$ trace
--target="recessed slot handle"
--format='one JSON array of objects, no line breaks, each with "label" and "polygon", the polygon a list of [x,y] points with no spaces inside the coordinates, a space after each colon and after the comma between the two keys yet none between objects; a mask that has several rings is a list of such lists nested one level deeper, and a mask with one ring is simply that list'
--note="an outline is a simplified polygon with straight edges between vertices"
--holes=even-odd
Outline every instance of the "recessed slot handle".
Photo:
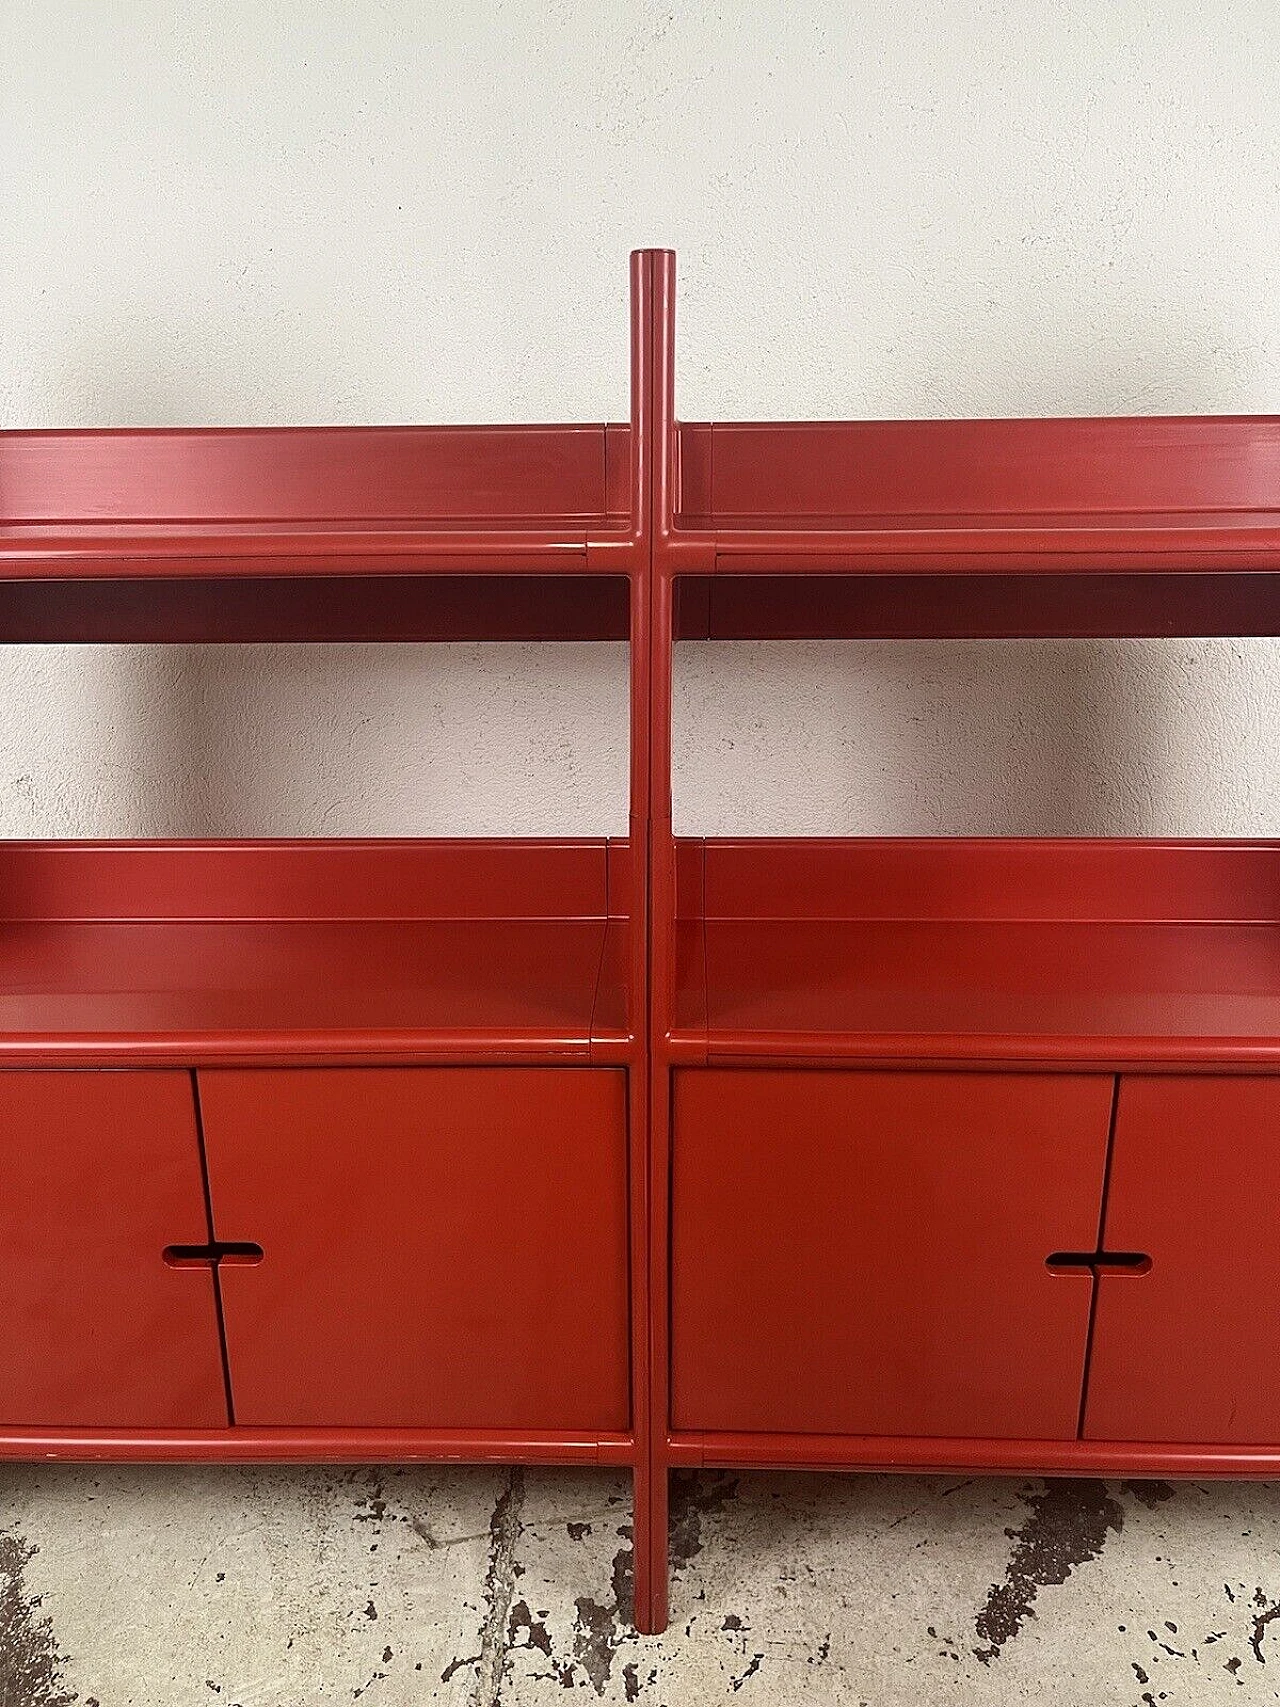
[{"label": "recessed slot handle", "polygon": [[163,1260],[169,1267],[180,1268],[210,1266],[222,1263],[252,1265],[262,1262],[264,1254],[261,1246],[251,1242],[212,1242],[201,1245],[171,1245],[163,1250]]},{"label": "recessed slot handle", "polygon": [[1140,1252],[1112,1252],[1100,1251],[1083,1253],[1066,1251],[1053,1253],[1046,1258],[1046,1267],[1053,1273],[1091,1272],[1136,1275],[1146,1274],[1153,1266],[1151,1256]]}]

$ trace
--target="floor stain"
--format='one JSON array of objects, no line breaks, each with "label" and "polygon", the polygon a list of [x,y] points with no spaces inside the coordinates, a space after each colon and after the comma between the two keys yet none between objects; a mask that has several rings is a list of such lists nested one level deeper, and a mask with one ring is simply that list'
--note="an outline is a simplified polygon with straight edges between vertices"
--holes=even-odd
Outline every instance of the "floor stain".
[{"label": "floor stain", "polygon": [[1280,1602],[1270,1602],[1263,1589],[1259,1587],[1254,1594],[1254,1605],[1261,1609],[1252,1617],[1252,1630],[1249,1640],[1251,1648],[1257,1661],[1262,1664],[1267,1664],[1263,1650],[1263,1642],[1268,1626],[1280,1616]]},{"label": "floor stain", "polygon": [[1078,1566],[1099,1556],[1110,1533],[1120,1533],[1124,1523],[1124,1509],[1108,1492],[1103,1481],[1084,1479],[1047,1481],[1042,1492],[1023,1494],[1031,1513],[1020,1528],[1006,1530],[1007,1537],[1014,1543],[1003,1583],[993,1584],[975,1620],[975,1630],[983,1645],[972,1649],[976,1658],[986,1665],[999,1656],[1005,1644],[1016,1635],[1027,1618],[1036,1616],[1034,1604],[1042,1587],[1062,1585]]},{"label": "floor stain", "polygon": [[621,1644],[636,1639],[632,1625],[633,1609],[633,1561],[630,1526],[624,1526],[618,1531],[626,1544],[615,1554],[611,1576],[612,1600],[605,1604],[585,1596],[576,1598],[576,1623],[574,1639],[574,1657],[598,1695],[602,1696],[610,1680],[616,1655]]},{"label": "floor stain", "polygon": [[677,1471],[672,1475],[670,1493],[670,1567],[673,1572],[682,1572],[703,1549],[702,1526],[704,1517],[716,1515],[724,1511],[737,1493],[740,1479],[726,1472]]},{"label": "floor stain", "polygon": [[553,1654],[551,1640],[545,1620],[546,1614],[535,1617],[526,1600],[521,1599],[512,1606],[507,1628],[507,1650],[511,1651],[518,1648],[536,1649],[549,1657]]},{"label": "floor stain", "polygon": [[24,1572],[38,1550],[11,1532],[0,1533],[0,1707],[74,1707],[79,1695],[66,1688],[63,1669],[69,1657],[60,1651],[49,1616],[40,1616],[41,1596],[29,1593]]},{"label": "floor stain", "polygon": [[1124,1496],[1132,1499],[1149,1510],[1155,1510],[1162,1504],[1175,1498],[1176,1490],[1169,1482],[1160,1480],[1126,1480],[1121,1483],[1121,1491]]}]

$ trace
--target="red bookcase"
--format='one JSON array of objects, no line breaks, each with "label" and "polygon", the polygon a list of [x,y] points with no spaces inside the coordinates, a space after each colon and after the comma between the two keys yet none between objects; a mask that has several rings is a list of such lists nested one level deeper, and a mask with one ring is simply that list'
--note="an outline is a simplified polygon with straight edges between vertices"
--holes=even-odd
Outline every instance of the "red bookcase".
[{"label": "red bookcase", "polygon": [[[1129,840],[673,838],[669,779],[673,643],[716,638],[1238,635],[1280,633],[1280,420],[1268,418],[687,425],[675,417],[672,260],[659,260],[652,579],[651,932],[653,1499],[665,1499],[669,1465],[1271,1476],[1280,1471],[1280,1359],[1254,1304],[1280,1280],[1269,1178],[1280,1130],[1280,843]],[[665,1573],[655,1570],[653,1616],[662,1622]]]},{"label": "red bookcase", "polygon": [[1280,420],[1238,419],[716,425],[679,423],[674,402],[674,257],[650,250],[632,257],[632,418],[620,426],[51,432],[0,434],[0,640],[630,639],[630,833],[623,839],[0,844],[0,1304],[13,1341],[0,1378],[0,1456],[129,1459],[432,1459],[629,1465],[635,1481],[636,1622],[665,1624],[667,1472],[677,1464],[1263,1476],[1280,1473],[1280,1360],[1251,1302],[1277,1281],[1267,1180],[1280,1124],[1280,844],[1261,842],[681,838],[671,832],[671,682],[674,644],[709,637],[1280,634]]}]

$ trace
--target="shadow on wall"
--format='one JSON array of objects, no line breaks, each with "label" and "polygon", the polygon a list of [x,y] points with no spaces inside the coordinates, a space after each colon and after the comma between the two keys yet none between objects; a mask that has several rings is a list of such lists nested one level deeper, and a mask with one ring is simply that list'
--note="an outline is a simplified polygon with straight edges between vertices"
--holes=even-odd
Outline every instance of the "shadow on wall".
[{"label": "shadow on wall", "polygon": [[141,837],[622,834],[627,824],[627,648],[604,643],[548,645],[0,646],[0,703],[25,709],[22,718],[0,719],[0,835]]},{"label": "shadow on wall", "polygon": [[676,828],[680,834],[1057,835],[1266,835],[1280,828],[1280,787],[1269,759],[1274,740],[1268,709],[1280,702],[1280,641],[1182,640],[687,643],[678,650],[676,689]]}]

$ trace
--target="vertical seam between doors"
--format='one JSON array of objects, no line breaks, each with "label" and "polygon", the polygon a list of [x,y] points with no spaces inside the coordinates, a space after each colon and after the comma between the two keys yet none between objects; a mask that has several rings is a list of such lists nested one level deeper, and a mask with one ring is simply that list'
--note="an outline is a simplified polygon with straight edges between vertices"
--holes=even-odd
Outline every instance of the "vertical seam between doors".
[{"label": "vertical seam between doors", "polygon": [[[1084,1439],[1098,1304],[1101,1281],[1096,1264],[1091,1267],[1091,1289],[1076,1436],[1078,1440]],[[1105,1247],[1105,1232],[1121,1083],[1121,1075],[1114,1076],[1103,1172],[1095,1250],[1101,1252]]]}]

